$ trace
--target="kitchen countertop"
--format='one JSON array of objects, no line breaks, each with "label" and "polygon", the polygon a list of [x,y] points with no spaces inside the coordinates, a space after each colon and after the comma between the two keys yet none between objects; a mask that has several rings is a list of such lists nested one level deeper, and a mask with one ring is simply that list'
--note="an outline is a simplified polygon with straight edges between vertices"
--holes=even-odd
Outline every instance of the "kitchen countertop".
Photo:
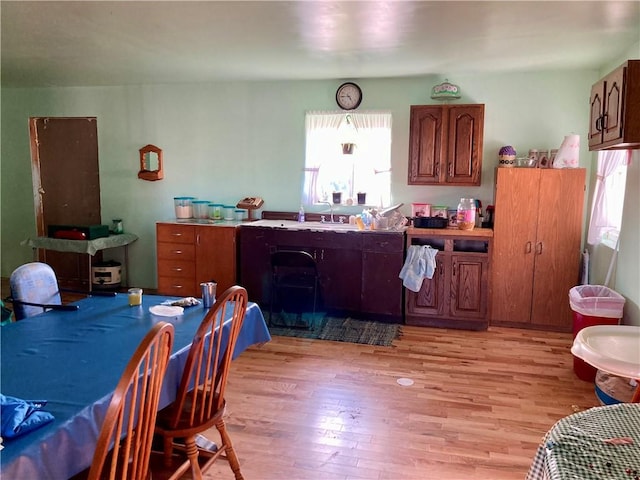
[{"label": "kitchen countertop", "polygon": [[263,219],[250,222],[245,222],[242,226],[253,227],[258,227],[273,228],[291,230],[319,231],[340,232],[351,232],[367,234],[367,233],[402,234],[406,229],[404,226],[401,230],[381,229],[373,230],[367,229],[363,230],[359,230],[357,226],[346,223],[326,223],[314,221],[306,222],[300,222],[289,220],[271,220]]},{"label": "kitchen countertop", "polygon": [[419,236],[428,237],[432,236],[449,237],[476,237],[493,238],[493,230],[488,228],[475,228],[472,230],[464,230],[449,228],[438,229],[430,228],[424,228],[408,227],[406,231],[408,236]]}]

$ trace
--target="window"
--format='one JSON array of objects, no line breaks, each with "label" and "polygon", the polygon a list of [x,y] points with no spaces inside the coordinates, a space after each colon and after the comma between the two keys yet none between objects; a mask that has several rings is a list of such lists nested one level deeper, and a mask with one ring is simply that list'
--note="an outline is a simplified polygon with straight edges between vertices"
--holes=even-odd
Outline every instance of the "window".
[{"label": "window", "polygon": [[303,195],[303,203],[310,204],[332,201],[332,194],[339,191],[342,195],[342,203],[349,204],[349,200],[357,204],[357,193],[366,193],[366,205],[390,206],[391,144],[391,114],[387,112],[370,112],[360,113],[342,112],[308,112],[305,119],[306,137],[305,177]]},{"label": "window", "polygon": [[615,249],[620,230],[622,218],[625,192],[627,165],[629,164],[631,151],[625,150],[619,151],[602,151],[598,153],[598,166],[588,238],[588,244],[604,243]]}]

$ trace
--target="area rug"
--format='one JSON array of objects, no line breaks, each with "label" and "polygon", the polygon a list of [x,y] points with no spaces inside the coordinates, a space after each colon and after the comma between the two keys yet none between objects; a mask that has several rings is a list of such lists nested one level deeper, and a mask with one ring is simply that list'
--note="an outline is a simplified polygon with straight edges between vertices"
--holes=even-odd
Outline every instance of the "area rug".
[{"label": "area rug", "polygon": [[[361,344],[385,346],[391,346],[393,341],[401,336],[401,325],[354,319],[347,317],[316,316],[313,320],[309,329],[295,328],[284,326],[271,326],[269,329],[272,335],[346,342]],[[291,321],[295,322],[301,320],[295,318],[282,320],[282,315],[274,315],[274,320],[291,325]]]}]

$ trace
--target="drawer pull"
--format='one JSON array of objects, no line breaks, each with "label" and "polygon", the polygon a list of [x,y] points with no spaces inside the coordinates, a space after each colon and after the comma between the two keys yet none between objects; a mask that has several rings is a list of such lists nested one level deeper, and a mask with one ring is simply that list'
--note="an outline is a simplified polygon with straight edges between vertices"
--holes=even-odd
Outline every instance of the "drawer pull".
[{"label": "drawer pull", "polygon": [[181,272],[183,269],[179,267],[175,267],[171,269],[176,272]]},{"label": "drawer pull", "polygon": [[172,236],[177,237],[181,237],[182,235],[182,233],[172,233]]},{"label": "drawer pull", "polygon": [[173,285],[173,288],[177,289],[181,289],[184,287],[181,285]]},{"label": "drawer pull", "polygon": [[177,254],[178,254],[178,255],[183,253],[183,251],[181,250],[173,250],[172,253]]}]

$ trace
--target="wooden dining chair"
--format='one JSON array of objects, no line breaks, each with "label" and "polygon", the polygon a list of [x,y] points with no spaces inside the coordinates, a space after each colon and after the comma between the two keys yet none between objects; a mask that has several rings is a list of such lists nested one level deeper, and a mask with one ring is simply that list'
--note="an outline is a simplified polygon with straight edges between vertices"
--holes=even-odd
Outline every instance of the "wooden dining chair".
[{"label": "wooden dining chair", "polygon": [[149,478],[149,464],[155,424],[161,388],[173,344],[174,328],[169,322],[158,322],[146,335],[134,353],[120,378],[107,410],[87,478],[91,480],[110,479],[142,480]]},{"label": "wooden dining chair", "polygon": [[[174,450],[185,452],[188,458],[177,467],[170,478],[178,478],[190,469],[193,480],[201,480],[202,476],[218,458],[223,457],[227,459],[236,479],[242,479],[239,462],[226,428],[223,416],[225,409],[225,391],[235,345],[243,323],[247,306],[247,291],[239,286],[232,286],[221,295],[202,321],[193,339],[187,358],[175,402],[159,412],[155,431],[163,440],[163,462],[166,468],[174,464],[175,457]],[[215,452],[201,447],[196,442],[196,438],[215,425],[221,439]],[[182,439],[182,444],[175,440]]]}]

